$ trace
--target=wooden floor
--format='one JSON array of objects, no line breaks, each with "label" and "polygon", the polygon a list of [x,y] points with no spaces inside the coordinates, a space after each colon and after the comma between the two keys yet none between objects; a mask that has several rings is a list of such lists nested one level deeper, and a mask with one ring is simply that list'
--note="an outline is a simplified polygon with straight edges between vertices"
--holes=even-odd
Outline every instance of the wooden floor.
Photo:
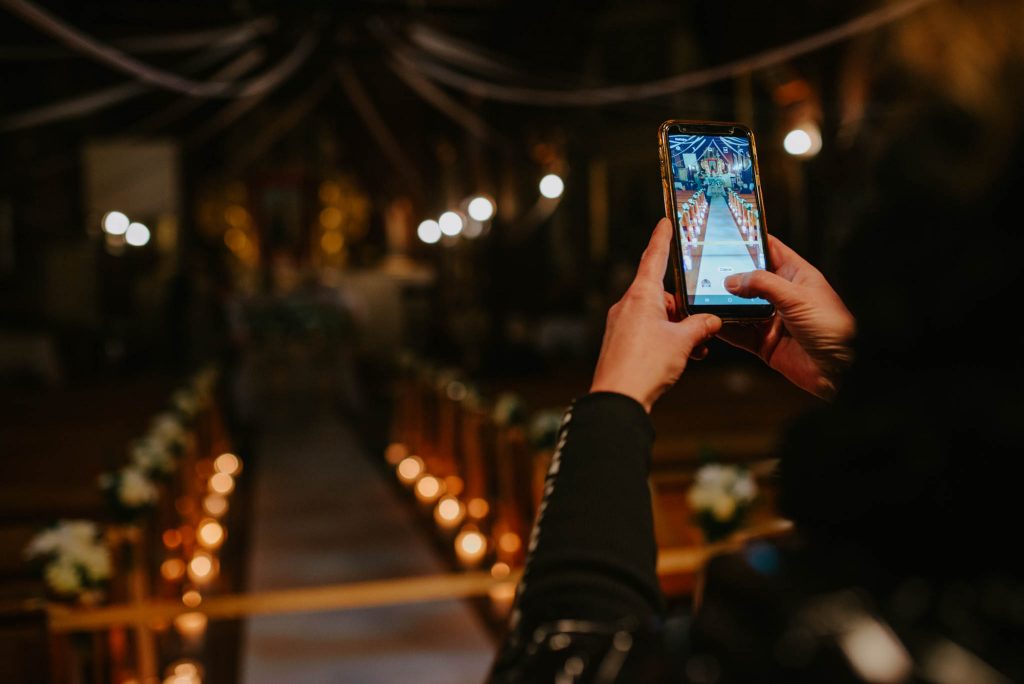
[{"label": "wooden floor", "polygon": [[[255,368],[241,379],[250,416],[257,428],[255,448],[254,501],[250,545],[249,590],[262,590],[435,573],[447,569],[407,506],[359,444],[353,426],[339,416],[340,394],[347,385],[343,366],[324,373],[322,367],[297,359],[268,373]],[[475,683],[482,681],[493,656],[494,643],[476,614],[465,601],[440,602],[334,613],[285,615],[249,618],[243,639],[241,681],[253,684],[288,682],[363,682]]]}]

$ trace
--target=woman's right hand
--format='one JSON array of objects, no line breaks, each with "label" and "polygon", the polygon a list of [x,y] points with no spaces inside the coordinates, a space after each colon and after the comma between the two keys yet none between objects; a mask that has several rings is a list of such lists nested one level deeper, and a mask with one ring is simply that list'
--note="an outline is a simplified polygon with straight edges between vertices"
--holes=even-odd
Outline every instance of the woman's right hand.
[{"label": "woman's right hand", "polygon": [[836,390],[842,373],[852,360],[851,342],[855,332],[855,320],[840,298],[817,269],[776,238],[769,236],[769,251],[774,272],[759,270],[731,276],[725,280],[725,286],[733,294],[744,298],[759,297],[767,300],[775,306],[776,314],[771,320],[753,325],[737,323],[726,324],[717,336],[733,345],[754,353],[796,385],[824,399],[831,399]]}]

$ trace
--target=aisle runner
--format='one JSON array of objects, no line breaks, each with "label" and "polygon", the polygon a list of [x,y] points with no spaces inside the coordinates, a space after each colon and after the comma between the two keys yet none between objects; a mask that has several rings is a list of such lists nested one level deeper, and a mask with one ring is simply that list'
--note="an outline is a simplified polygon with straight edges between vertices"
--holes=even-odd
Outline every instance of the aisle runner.
[{"label": "aisle runner", "polygon": [[731,274],[746,272],[754,269],[755,265],[741,233],[729,209],[725,198],[720,196],[711,198],[697,281],[696,295],[729,295],[723,284],[724,279]]},{"label": "aisle runner", "polygon": [[[253,591],[433,573],[446,570],[392,491],[357,445],[350,427],[336,416],[338,403],[317,388],[325,373],[308,368],[287,368],[289,390],[277,389],[255,407],[259,429],[255,465],[250,471],[256,482],[248,585]],[[366,609],[337,613],[284,615],[249,618],[242,648],[242,682],[253,684],[357,682],[363,684],[406,682],[458,684],[482,682],[495,648],[475,614],[461,601],[445,601],[416,605]]]}]

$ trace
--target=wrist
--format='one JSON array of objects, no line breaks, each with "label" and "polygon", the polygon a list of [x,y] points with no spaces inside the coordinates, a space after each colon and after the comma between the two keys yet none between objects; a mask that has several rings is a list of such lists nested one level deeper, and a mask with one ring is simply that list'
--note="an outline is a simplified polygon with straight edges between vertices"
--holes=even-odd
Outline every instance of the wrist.
[{"label": "wrist", "polygon": [[636,388],[628,386],[627,384],[611,382],[595,378],[589,390],[589,395],[605,393],[620,395],[628,398],[636,402],[648,414],[650,414],[654,399],[646,395]]}]

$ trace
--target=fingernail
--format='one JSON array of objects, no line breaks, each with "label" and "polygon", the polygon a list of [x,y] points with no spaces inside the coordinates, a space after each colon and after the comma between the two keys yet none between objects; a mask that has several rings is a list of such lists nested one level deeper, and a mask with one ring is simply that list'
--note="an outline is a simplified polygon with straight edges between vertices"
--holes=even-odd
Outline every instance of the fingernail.
[{"label": "fingernail", "polygon": [[734,275],[727,277],[724,281],[724,285],[726,289],[732,292],[739,289],[741,285],[742,281],[742,276],[738,275]]}]

